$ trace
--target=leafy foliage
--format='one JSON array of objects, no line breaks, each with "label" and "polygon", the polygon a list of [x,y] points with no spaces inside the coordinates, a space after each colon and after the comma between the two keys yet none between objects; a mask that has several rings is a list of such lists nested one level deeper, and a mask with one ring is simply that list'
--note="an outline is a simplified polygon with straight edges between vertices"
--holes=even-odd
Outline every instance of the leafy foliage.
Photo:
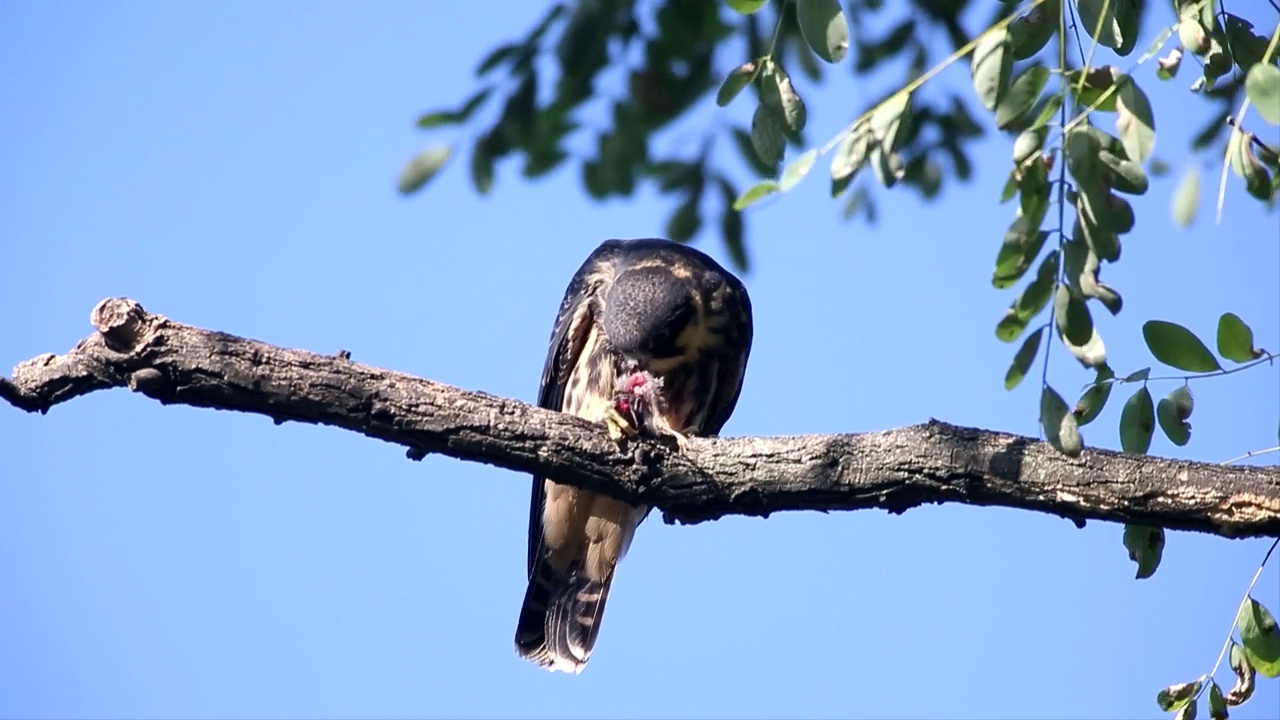
[{"label": "leafy foliage", "polygon": [[1161,559],[1165,542],[1165,536],[1162,528],[1137,525],[1127,525],[1123,537],[1130,559],[1137,563],[1136,579],[1143,579],[1151,577],[1155,572]]},{"label": "leafy foliage", "polygon": [[1280,677],[1280,632],[1277,628],[1276,620],[1266,608],[1251,597],[1241,606],[1237,619],[1237,627],[1249,665],[1268,678]]},{"label": "leafy foliage", "polygon": [[[830,155],[831,197],[847,196],[846,213],[875,217],[873,188],[914,187],[924,198],[936,198],[946,180],[942,157],[960,181],[972,173],[967,147],[989,127],[1012,137],[1012,164],[1001,201],[1017,200],[997,253],[991,284],[1002,290],[1022,285],[995,330],[1000,341],[1022,341],[1006,373],[1006,388],[1017,387],[1041,354],[1043,330],[1050,327],[1069,355],[1099,376],[1073,410],[1061,413],[1058,391],[1042,387],[1041,417],[1047,437],[1075,454],[1079,427],[1102,412],[1114,379],[1095,309],[1117,314],[1124,308],[1120,291],[1100,279],[1104,265],[1120,261],[1123,240],[1138,224],[1129,196],[1146,194],[1157,135],[1156,113],[1142,84],[1177,76],[1184,55],[1195,56],[1202,72],[1191,84],[1201,99],[1222,104],[1220,116],[1197,137],[1192,149],[1218,148],[1249,194],[1273,204],[1280,187],[1280,159],[1244,125],[1245,113],[1223,123],[1233,109],[1253,103],[1262,121],[1274,121],[1280,89],[1275,43],[1243,17],[1216,9],[1210,0],[1175,0],[1172,13],[1140,0],[1031,0],[998,4],[985,31],[970,37],[960,20],[969,2],[918,2],[881,38],[868,38],[863,27],[884,24],[891,4],[866,0],[745,0],[722,3],[668,0],[649,7],[627,0],[599,0],[588,3],[556,3],[523,41],[498,46],[476,69],[482,86],[457,108],[423,115],[420,126],[471,125],[489,100],[506,95],[495,121],[473,142],[471,180],[480,193],[493,188],[497,161],[523,155],[525,177],[536,178],[567,161],[566,139],[582,130],[577,119],[592,101],[615,46],[627,57],[627,93],[612,102],[611,122],[596,132],[596,152],[580,160],[584,187],[592,197],[630,196],[646,181],[676,200],[665,227],[670,239],[688,243],[709,227],[718,228],[734,265],[748,267],[745,209],[803,183],[821,156]],[[801,86],[827,80],[828,68],[848,63],[862,76],[897,58],[909,59],[903,87],[877,100],[822,146],[809,146],[805,135],[810,111]],[[750,127],[720,126],[708,131],[694,156],[658,156],[656,138],[710,95],[721,108],[746,98],[754,105]],[[1134,394],[1120,428],[1122,446],[1146,451],[1156,422],[1177,445],[1190,441],[1190,390],[1163,398],[1151,411]],[[1144,325],[1144,338],[1156,360],[1189,373],[1221,372],[1222,364],[1194,334],[1175,323],[1153,320]],[[918,92],[938,71],[967,57],[972,79],[972,96]],[[1199,175],[1193,169],[1170,201],[1177,222],[1191,224],[1199,201]],[[725,136],[758,177],[742,188],[712,148]],[[1229,323],[1219,344],[1221,357],[1239,363],[1253,342]],[[745,38],[745,55],[725,73],[715,71],[716,60],[730,41]],[[931,29],[943,30],[953,50],[942,60],[920,38]],[[413,161],[400,186],[409,193],[435,174]],[[539,75],[537,59],[551,53],[560,64],[553,83]],[[704,223],[708,195],[718,199],[720,223]],[[1129,61],[1153,21],[1157,25],[1144,53]],[[1047,308],[1049,320],[1023,339]],[[504,67],[507,81],[490,79]]]},{"label": "leafy foliage", "polygon": [[[666,235],[690,243],[709,227],[718,229],[728,255],[740,271],[749,267],[745,211],[802,183],[828,154],[831,198],[844,200],[844,216],[876,219],[876,193],[908,186],[928,201],[939,196],[948,181],[972,177],[971,144],[990,131],[1009,139],[1011,164],[1001,198],[1011,219],[997,247],[991,284],[1015,295],[994,329],[1000,342],[1021,342],[1004,377],[1006,390],[1018,388],[1039,356],[1047,365],[1054,352],[1043,340],[1051,334],[1094,378],[1072,408],[1055,389],[1041,382],[1039,416],[1046,439],[1070,458],[1085,452],[1079,428],[1099,418],[1116,384],[1140,384],[1124,401],[1117,432],[1124,452],[1147,453],[1158,427],[1175,446],[1191,441],[1192,383],[1271,362],[1278,356],[1256,347],[1252,329],[1232,312],[1220,317],[1214,353],[1192,330],[1171,321],[1148,320],[1142,336],[1154,360],[1184,374],[1152,377],[1149,367],[1118,377],[1112,368],[1097,319],[1123,311],[1122,294],[1101,279],[1103,266],[1120,262],[1123,243],[1140,222],[1128,197],[1145,195],[1156,172],[1157,113],[1143,85],[1175,79],[1192,66],[1191,97],[1215,110],[1190,149],[1222,159],[1217,212],[1222,214],[1229,173],[1242,180],[1240,200],[1255,199],[1274,209],[1280,196],[1280,151],[1260,139],[1253,126],[1280,124],[1280,24],[1261,29],[1215,0],[1144,0],[1025,0],[986,4],[990,17],[976,36],[965,31],[960,15],[972,10],[970,0],[726,0],[722,3],[699,0],[557,2],[523,40],[497,46],[476,68],[480,87],[458,107],[421,116],[421,128],[478,127],[471,150],[471,181],[480,194],[492,191],[499,162],[521,156],[525,178],[539,178],[571,159],[565,144],[572,135],[594,134],[594,150],[577,158],[584,188],[595,199],[633,196],[646,182],[673,199]],[[1254,673],[1280,675],[1280,635],[1270,614],[1250,599],[1241,609],[1239,646],[1229,640],[1235,686],[1224,694],[1211,674],[1160,691],[1158,706],[1189,719],[1206,690],[1210,717],[1221,717],[1252,694]],[[807,87],[833,79],[831,69],[847,65],[856,77],[884,71],[906,67],[900,89],[878,98],[821,146],[808,143]],[[750,126],[713,124],[693,153],[663,153],[657,140],[710,96],[719,108],[748,101],[753,105]],[[1130,524],[1123,539],[1140,579],[1152,576],[1161,561],[1165,538],[1162,528]],[[1201,203],[1200,169],[1192,164],[1169,200],[1172,218],[1182,228],[1194,223]],[[400,177],[400,191],[414,193],[444,167],[450,148],[436,147],[411,160]],[[967,93],[919,90],[948,65],[968,60],[971,82]],[[718,145],[725,138],[754,176],[737,181]],[[584,130],[580,116],[595,100],[609,103],[606,123]],[[597,87],[620,64],[627,90],[610,101]],[[703,222],[707,195],[716,196],[720,223]],[[1166,381],[1179,383],[1156,403],[1148,384]],[[554,79],[541,75],[546,55],[559,63]],[[929,47],[923,39],[942,34],[950,48]],[[500,110],[486,119],[482,108],[501,96]],[[882,37],[870,37],[867,27],[890,27]],[[1264,4],[1255,4],[1261,16],[1275,23]]]}]

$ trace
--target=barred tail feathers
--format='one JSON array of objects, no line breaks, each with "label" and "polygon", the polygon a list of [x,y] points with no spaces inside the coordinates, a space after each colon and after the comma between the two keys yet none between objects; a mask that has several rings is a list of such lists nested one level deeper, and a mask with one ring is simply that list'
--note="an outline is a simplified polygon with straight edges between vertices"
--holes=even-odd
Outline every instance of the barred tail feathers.
[{"label": "barred tail feathers", "polygon": [[[617,564],[626,554],[637,527],[648,511],[645,507],[638,508],[608,497],[596,495],[584,503],[589,509],[578,532],[567,533],[575,539],[554,548],[540,547],[533,567],[517,627],[516,646],[520,655],[548,669],[579,673],[587,662],[596,641]],[[549,522],[565,516],[553,511],[543,518]],[[566,534],[555,532],[555,528],[543,537],[566,538]]]},{"label": "barred tail feathers", "polygon": [[548,670],[579,674],[589,659],[596,640],[613,577],[612,568],[601,581],[588,578],[580,560],[558,573],[544,557],[538,560],[528,586],[518,621],[515,640],[517,651],[521,656]]}]

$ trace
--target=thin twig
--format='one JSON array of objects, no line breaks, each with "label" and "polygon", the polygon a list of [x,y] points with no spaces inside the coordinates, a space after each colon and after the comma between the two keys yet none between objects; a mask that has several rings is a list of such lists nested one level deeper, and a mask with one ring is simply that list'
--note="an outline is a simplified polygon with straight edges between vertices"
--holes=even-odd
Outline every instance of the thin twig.
[{"label": "thin twig", "polygon": [[1111,0],[1107,0],[1104,4],[1100,12],[1091,36],[1091,44],[1087,56],[1084,60],[1079,82],[1077,85],[1076,92],[1077,97],[1083,88],[1093,56],[1098,45],[1097,39],[1101,32],[1104,22],[1108,16],[1111,6]]},{"label": "thin twig", "polygon": [[1223,462],[1222,465],[1228,465],[1233,464],[1242,460],[1275,452],[1280,452],[1280,446],[1276,446],[1262,450],[1251,451],[1239,456]]},{"label": "thin twig", "polygon": [[[1206,677],[1211,679],[1216,675],[1225,656],[1229,649],[1232,642],[1239,615],[1251,597],[1251,593],[1273,552],[1280,543],[1279,537],[1270,546],[1247,588],[1245,593],[1238,607],[1225,641],[1211,671]],[[1192,702],[1196,701],[1206,688],[1207,684],[1202,684]]]},{"label": "thin twig", "polygon": [[[1058,57],[1061,81],[1061,100],[1059,110],[1059,126],[1064,127],[1067,119],[1068,84],[1066,80],[1066,57],[1067,51],[1066,14],[1065,11],[1059,13],[1059,32]],[[1065,233],[1065,210],[1067,181],[1066,176],[1067,163],[1064,158],[1058,165],[1057,197],[1058,213],[1058,251],[1063,252]],[[1046,345],[1045,354],[1042,366],[1042,391],[1048,384],[1049,359],[1052,354],[1051,345]],[[1046,326],[1049,343],[1052,343],[1053,328],[1056,320],[1056,303],[1051,303],[1049,319]],[[1061,283],[1065,273],[1065,263],[1060,261],[1057,282]],[[1042,417],[1038,427],[1042,437],[1044,433]],[[1066,137],[1064,131],[1062,138],[1064,153]]]},{"label": "thin twig", "polygon": [[[1267,159],[1274,163],[1280,163],[1280,152],[1270,147],[1255,134],[1250,136],[1250,140],[1259,151],[1267,156]],[[1225,123],[1232,127],[1238,128],[1243,132],[1244,128],[1240,128],[1235,117],[1228,115],[1225,119]]]},{"label": "thin twig", "polygon": [[1174,376],[1166,376],[1146,377],[1130,381],[1117,377],[1090,383],[1086,386],[1109,384],[1124,384],[1128,382],[1180,381],[1187,382],[1193,380],[1234,374],[1280,358],[1280,353],[1266,353],[1264,356],[1236,367],[1203,373]]}]

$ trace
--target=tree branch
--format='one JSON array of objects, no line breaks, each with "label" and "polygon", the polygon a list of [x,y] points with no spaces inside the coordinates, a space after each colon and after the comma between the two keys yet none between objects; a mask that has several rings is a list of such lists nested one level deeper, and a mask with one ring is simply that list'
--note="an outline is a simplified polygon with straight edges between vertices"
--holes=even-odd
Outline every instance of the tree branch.
[{"label": "tree branch", "polygon": [[613,444],[601,428],[576,417],[353,362],[344,351],[330,356],[283,348],[178,323],[146,311],[131,299],[106,299],[93,309],[91,321],[97,331],[64,355],[45,354],[17,365],[12,380],[0,378],[0,396],[16,407],[35,412],[97,390],[125,386],[160,402],[264,414],[279,423],[294,421],[331,425],[408,447],[411,459],[437,453],[518,471],[548,474],[559,480],[662,510],[668,522],[695,523],[734,514],[764,516],[782,510],[851,510],[879,508],[898,513],[926,503],[956,502],[1026,509],[1063,516],[1082,526],[1085,519],[1140,523],[1233,537],[1280,536],[1280,467],[1225,466],[1091,449],[1071,460],[1035,439],[937,422],[866,434],[692,440],[682,453],[648,440]]}]

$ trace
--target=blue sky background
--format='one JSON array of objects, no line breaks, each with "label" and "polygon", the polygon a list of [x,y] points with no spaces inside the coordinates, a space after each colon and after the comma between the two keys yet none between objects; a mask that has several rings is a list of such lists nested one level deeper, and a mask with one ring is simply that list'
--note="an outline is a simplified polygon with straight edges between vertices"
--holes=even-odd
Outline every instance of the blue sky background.
[{"label": "blue sky background", "polygon": [[[511,639],[524,585],[527,476],[441,457],[408,463],[401,449],[338,430],[161,404],[121,390],[83,397],[40,417],[0,407],[0,716],[11,717],[1157,717],[1156,690],[1209,671],[1266,543],[1173,533],[1156,577],[1136,583],[1117,526],[997,509],[934,505],[905,513],[787,514],[678,528],[647,522],[620,571],[593,662],[581,677],[547,674],[516,658]],[[496,43],[523,35],[544,3],[284,2],[0,3],[0,307],[0,367],[70,347],[89,332],[88,311],[105,296],[128,296],[179,321],[323,353],[348,348],[359,361],[532,402],[553,317],[568,277],[601,239],[661,234],[670,206],[649,195],[602,204],[587,201],[572,170],[529,185],[502,165],[494,195],[479,199],[466,183],[465,156],[416,199],[397,197],[393,179],[408,156],[435,139],[413,129],[415,116],[467,96],[475,62]],[[1007,140],[981,145],[977,180],[926,206],[909,193],[882,194],[879,225],[842,223],[820,170],[787,197],[750,212],[756,339],[743,395],[726,435],[871,431],[936,419],[1036,435],[1037,383],[1005,393],[1001,381],[1013,351],[992,330],[1015,292],[990,289],[990,269],[1013,207],[995,205],[1007,166]],[[1145,319],[1175,319],[1211,339],[1221,312],[1239,313],[1267,349],[1280,345],[1280,226],[1230,178],[1224,222],[1210,222],[1218,167],[1206,165],[1201,219],[1187,232],[1170,225],[1168,202],[1205,108],[1186,94],[1193,67],[1169,85],[1138,72],[1160,115],[1157,151],[1175,170],[1136,202],[1140,223],[1105,276],[1126,298],[1120,317],[1095,315],[1118,373],[1152,364],[1139,336]],[[1152,453],[1216,462],[1276,444],[1280,375],[1269,367],[1197,384],[1193,442],[1182,449],[1157,436]],[[817,92],[799,80],[810,106],[810,142],[825,142],[881,89],[846,79]],[[663,141],[693,150],[703,123],[750,119],[749,101],[721,113],[709,106]],[[1071,400],[1090,377],[1055,344],[1049,380]],[[1084,434],[1088,444],[1114,448],[1123,392]],[[1276,717],[1279,683],[1265,680],[1235,718]],[[1254,594],[1280,613],[1280,568],[1269,567]],[[965,84],[968,71],[956,67],[941,82]],[[698,244],[723,259],[710,232]]]}]

